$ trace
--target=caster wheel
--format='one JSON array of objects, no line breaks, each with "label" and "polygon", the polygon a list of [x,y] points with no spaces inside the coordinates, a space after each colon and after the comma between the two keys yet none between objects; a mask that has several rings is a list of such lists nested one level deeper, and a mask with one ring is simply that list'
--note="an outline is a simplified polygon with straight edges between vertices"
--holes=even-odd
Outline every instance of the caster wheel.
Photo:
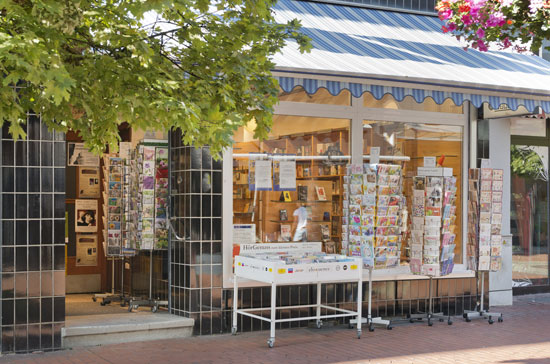
[{"label": "caster wheel", "polygon": [[158,310],[158,306],[154,305],[156,306],[152,306],[151,308],[151,312],[156,313]]},{"label": "caster wheel", "polygon": [[409,320],[410,323],[414,323],[414,320],[413,319],[409,319]]},{"label": "caster wheel", "polygon": [[466,317],[465,321],[467,322],[471,322],[471,319],[467,317]]},{"label": "caster wheel", "polygon": [[321,329],[323,325],[322,321],[318,320],[317,319],[316,324],[317,329]]},{"label": "caster wheel", "polygon": [[267,343],[268,343],[268,347],[271,348],[275,347],[274,346],[274,339],[269,339]]},{"label": "caster wheel", "polygon": [[499,323],[502,323],[503,322],[503,318],[501,317],[499,317],[498,320]]},{"label": "caster wheel", "polygon": [[441,318],[440,317],[439,322],[444,322],[444,320],[445,319]]},{"label": "caster wheel", "polygon": [[231,332],[232,335],[236,335],[237,333],[237,329],[236,327],[232,327]]},{"label": "caster wheel", "polygon": [[429,327],[433,326],[433,322],[430,320],[428,320],[428,326],[431,326]]},{"label": "caster wheel", "polygon": [[97,302],[97,298],[96,297],[92,297],[93,302]]},{"label": "caster wheel", "polygon": [[361,339],[361,334],[359,331],[357,334],[357,339]]},{"label": "caster wheel", "polygon": [[133,307],[130,303],[130,305],[128,305],[128,312],[132,312]]},{"label": "caster wheel", "polygon": [[495,322],[491,319],[489,319],[488,323],[491,324],[493,324]]},{"label": "caster wheel", "polygon": [[452,325],[454,323],[450,320],[447,321],[448,325]]},{"label": "caster wheel", "polygon": [[463,316],[464,319],[467,319],[467,313],[464,313]]},{"label": "caster wheel", "polygon": [[369,332],[374,332],[375,330],[374,324],[370,323],[368,328]]},{"label": "caster wheel", "polygon": [[104,302],[100,302],[101,307],[102,306],[105,306],[106,304],[106,302],[102,301]]},{"label": "caster wheel", "polygon": [[387,328],[387,330],[391,330],[394,328],[390,325],[388,325]]}]

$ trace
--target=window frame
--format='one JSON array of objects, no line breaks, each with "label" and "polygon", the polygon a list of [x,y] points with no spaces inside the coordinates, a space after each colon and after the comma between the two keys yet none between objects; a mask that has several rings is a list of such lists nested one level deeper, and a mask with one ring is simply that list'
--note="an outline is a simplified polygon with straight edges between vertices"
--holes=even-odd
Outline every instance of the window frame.
[{"label": "window frame", "polygon": [[[275,107],[274,114],[279,115],[349,119],[351,124],[349,128],[350,132],[350,150],[352,163],[363,163],[363,120],[432,124],[461,126],[463,131],[462,146],[462,214],[462,241],[466,243],[467,235],[467,221],[465,217],[467,213],[467,178],[471,151],[470,138],[470,102],[463,102],[463,114],[453,113],[371,108],[363,106],[363,97],[351,97],[351,106],[280,101]],[[222,203],[223,207],[222,220],[223,268],[223,288],[229,288],[233,287],[232,257],[233,192],[233,152],[231,147],[224,152],[223,165],[223,172]],[[427,279],[426,277],[410,274],[408,267],[403,267],[373,271],[373,280]],[[467,244],[463,244],[462,251],[463,260],[461,264],[456,264],[452,274],[446,278],[474,277],[474,272],[467,270],[465,262]],[[242,286],[264,286],[264,283],[252,282],[243,282]],[[369,273],[365,271],[364,275],[366,279]]]}]

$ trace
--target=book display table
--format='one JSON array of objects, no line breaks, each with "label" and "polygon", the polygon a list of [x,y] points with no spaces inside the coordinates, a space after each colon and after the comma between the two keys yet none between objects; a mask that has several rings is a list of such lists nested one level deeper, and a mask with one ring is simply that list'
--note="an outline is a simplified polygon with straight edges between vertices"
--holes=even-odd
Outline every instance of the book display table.
[{"label": "book display table", "polygon": [[[270,322],[270,336],[268,340],[268,347],[273,348],[275,340],[275,324],[283,322],[310,320],[316,320],[317,327],[321,328],[323,319],[342,317],[357,317],[357,337],[361,338],[362,280],[362,258],[353,258],[342,255],[315,253],[296,256],[273,254],[258,257],[235,256],[235,268],[233,302],[232,333],[237,334],[237,318],[239,314],[265,321]],[[321,304],[321,284],[353,282],[358,282],[357,305],[356,311],[348,310]],[[271,284],[271,306],[267,308],[258,308],[238,309],[238,286],[240,278]],[[299,285],[301,284],[317,284],[317,298],[315,304],[307,305],[277,307],[277,285]],[[306,317],[276,319],[276,311],[281,309],[298,308],[308,308],[315,308],[315,315]],[[266,317],[253,313],[268,309],[270,310],[270,316]],[[321,315],[321,308],[335,312],[330,314]]]}]

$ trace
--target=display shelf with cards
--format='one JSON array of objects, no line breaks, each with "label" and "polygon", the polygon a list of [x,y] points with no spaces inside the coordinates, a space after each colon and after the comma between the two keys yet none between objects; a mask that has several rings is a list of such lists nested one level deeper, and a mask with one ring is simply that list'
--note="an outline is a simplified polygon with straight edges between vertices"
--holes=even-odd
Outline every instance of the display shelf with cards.
[{"label": "display shelf with cards", "polygon": [[[238,308],[239,300],[233,300],[232,323],[232,333],[236,335],[238,328],[238,315],[241,315],[268,322],[270,326],[270,334],[267,345],[272,348],[275,342],[275,329],[277,323],[310,320],[315,320],[318,329],[323,326],[323,320],[344,317],[354,317],[359,323],[362,316],[362,266],[360,258],[348,257],[344,255],[328,254],[317,251],[297,252],[288,251],[282,254],[279,250],[278,254],[262,253],[251,255],[236,255],[235,260],[235,272],[233,294],[237,298],[240,280],[246,279],[271,284],[271,307]],[[322,284],[345,282],[357,283],[358,291],[357,295],[356,310],[340,308],[322,304]],[[314,284],[317,288],[316,304],[277,307],[277,287],[283,285],[298,285],[301,284]],[[287,309],[296,308],[313,309],[313,315],[304,317],[284,318],[277,318],[277,310]],[[362,326],[360,322],[357,326],[357,337],[361,339]],[[261,313],[269,310],[269,316],[267,317]]]},{"label": "display shelf with cards", "polygon": [[[395,164],[351,164],[347,166],[347,175],[344,180],[344,195],[342,232],[343,252],[350,256],[362,258],[363,267],[369,271],[368,313],[365,322],[372,332],[375,325],[382,325],[391,330],[391,322],[380,317],[372,317],[371,310],[372,284],[372,273],[374,269],[384,269],[398,267],[400,263],[401,247],[401,234],[402,214],[406,206],[402,191],[402,166]],[[358,323],[350,320],[350,324]]]},{"label": "display shelf with cards", "polygon": [[469,170],[468,179],[468,229],[467,252],[467,268],[476,271],[477,286],[480,287],[481,297],[479,303],[474,311],[466,311],[463,315],[466,321],[477,318],[486,318],[491,325],[494,317],[500,322],[504,321],[502,314],[497,312],[490,312],[484,308],[484,290],[485,272],[495,272],[500,270],[502,266],[502,219],[504,170],[490,168],[490,160],[484,159],[481,164],[481,168],[474,168]]},{"label": "display shelf with cards", "polygon": [[412,197],[411,226],[409,240],[411,273],[429,277],[429,300],[427,312],[408,315],[411,323],[425,318],[430,326],[434,325],[432,320],[446,321],[450,326],[452,323],[451,316],[433,312],[433,278],[443,276],[453,273],[455,254],[456,207],[457,181],[452,168],[434,167],[418,167],[418,174],[412,179]]}]

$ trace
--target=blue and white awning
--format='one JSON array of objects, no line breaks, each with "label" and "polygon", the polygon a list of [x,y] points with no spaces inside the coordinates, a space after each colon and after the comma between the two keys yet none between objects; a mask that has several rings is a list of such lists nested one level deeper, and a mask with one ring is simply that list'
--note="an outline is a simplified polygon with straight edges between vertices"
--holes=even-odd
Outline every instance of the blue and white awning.
[{"label": "blue and white awning", "polygon": [[532,111],[539,105],[546,112],[550,112],[550,63],[537,56],[505,52],[482,52],[472,49],[465,51],[461,43],[441,31],[441,21],[436,17],[314,2],[290,0],[280,0],[275,7],[276,21],[283,22],[296,18],[301,20],[303,32],[312,39],[313,51],[301,55],[295,42],[289,42],[282,51],[274,57],[275,66],[274,74],[284,91],[289,92],[296,86],[301,86],[309,93],[314,93],[320,88],[325,88],[335,96],[345,89],[357,97],[369,91],[377,100],[390,93],[398,102],[410,95],[419,103],[429,96],[439,105],[449,98],[459,105],[468,100],[478,108],[485,102],[495,109],[504,104],[514,111],[521,105]]}]

